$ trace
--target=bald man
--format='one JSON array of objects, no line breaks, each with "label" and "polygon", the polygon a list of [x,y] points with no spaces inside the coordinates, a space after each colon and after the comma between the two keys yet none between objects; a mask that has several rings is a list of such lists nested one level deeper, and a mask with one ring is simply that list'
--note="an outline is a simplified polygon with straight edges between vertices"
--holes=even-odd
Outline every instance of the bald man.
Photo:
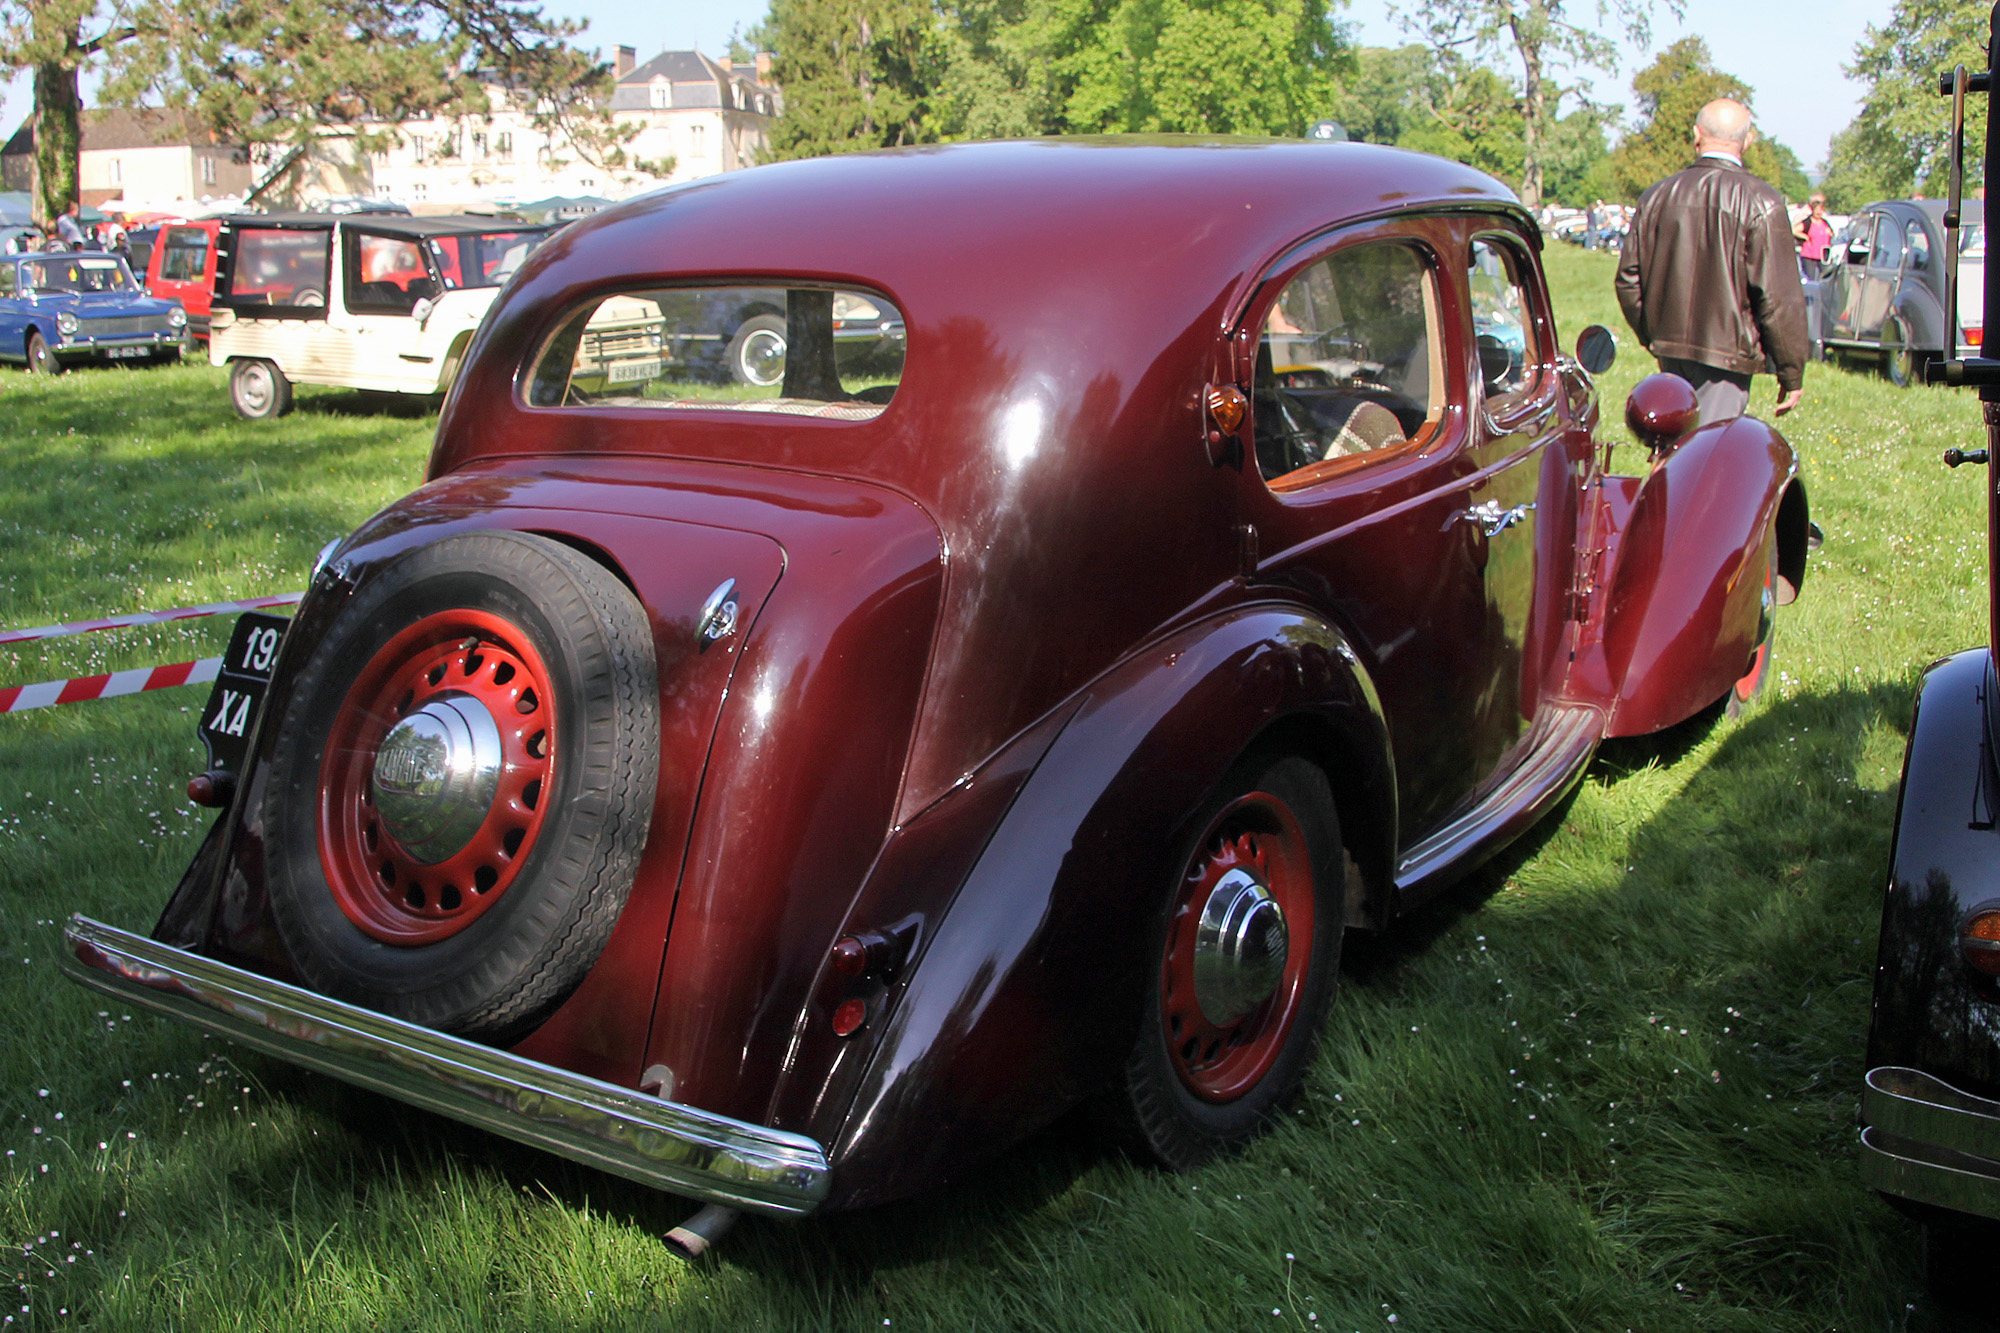
[{"label": "bald man", "polygon": [[1716,99],[1702,108],[1692,129],[1697,161],[1642,194],[1624,245],[1614,286],[1625,318],[1665,371],[1683,376],[1695,387],[1704,422],[1739,416],[1747,409],[1753,375],[1772,366],[1778,378],[1777,417],[1799,404],[1808,344],[1804,300],[1785,201],[1773,188],[1743,167],[1743,154],[1756,137],[1749,108],[1732,99]]}]

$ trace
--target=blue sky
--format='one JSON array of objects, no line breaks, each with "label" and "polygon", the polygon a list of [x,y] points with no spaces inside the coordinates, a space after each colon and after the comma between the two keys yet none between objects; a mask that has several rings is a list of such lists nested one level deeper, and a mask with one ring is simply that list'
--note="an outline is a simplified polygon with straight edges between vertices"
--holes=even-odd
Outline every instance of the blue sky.
[{"label": "blue sky", "polygon": [[[1810,169],[1823,159],[1829,138],[1852,119],[1858,104],[1858,88],[1841,73],[1868,25],[1886,23],[1893,0],[1818,0],[1813,5],[1772,3],[1768,0],[1687,0],[1678,20],[1662,5],[1656,6],[1652,51],[1692,33],[1706,37],[1719,66],[1753,85],[1759,119],[1768,134],[1791,146]],[[544,0],[548,10],[588,21],[584,42],[608,50],[617,44],[636,46],[642,61],[663,49],[697,47],[714,55],[722,52],[732,28],[750,26],[764,16],[769,0],[675,0],[634,6],[629,0]],[[1381,0],[1359,0],[1339,12],[1364,43],[1399,43],[1403,38]],[[1617,75],[1595,75],[1592,95],[1599,100],[1629,100],[1629,79],[1649,56],[1628,48]],[[30,108],[25,76],[14,79],[0,108],[0,133],[10,132]],[[1572,12],[1590,13],[1589,0],[1576,0]]]}]

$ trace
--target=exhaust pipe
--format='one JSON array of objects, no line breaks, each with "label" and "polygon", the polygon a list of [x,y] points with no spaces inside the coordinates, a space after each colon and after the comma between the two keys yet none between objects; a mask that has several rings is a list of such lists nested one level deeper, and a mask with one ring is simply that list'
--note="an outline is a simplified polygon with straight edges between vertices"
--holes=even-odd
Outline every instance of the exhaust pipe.
[{"label": "exhaust pipe", "polygon": [[668,1232],[664,1239],[670,1249],[690,1263],[698,1260],[731,1229],[741,1215],[740,1210],[720,1204],[709,1204],[681,1225]]}]

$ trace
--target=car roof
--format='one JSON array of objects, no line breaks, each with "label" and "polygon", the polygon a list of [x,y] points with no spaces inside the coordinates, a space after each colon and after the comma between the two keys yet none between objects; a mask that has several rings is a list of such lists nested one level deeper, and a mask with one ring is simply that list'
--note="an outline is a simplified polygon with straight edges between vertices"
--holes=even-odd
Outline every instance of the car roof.
[{"label": "car roof", "polygon": [[229,215],[219,220],[225,225],[234,228],[265,226],[334,228],[340,226],[377,233],[422,238],[481,233],[547,230],[543,225],[505,220],[489,216],[459,215],[413,216],[392,214],[352,213],[271,212],[267,213]]},{"label": "car roof", "polygon": [[[1883,200],[1868,206],[1872,208],[1894,208],[1922,213],[1941,229],[1943,216],[1947,208],[1947,201],[1930,199],[1917,200]],[[1961,202],[1960,212],[1961,222],[1969,224],[1983,224],[1983,200],[1966,199]]]},{"label": "car roof", "polygon": [[1307,238],[1363,219],[1427,209],[1502,214],[1537,244],[1540,230],[1507,186],[1480,171],[1430,155],[1377,145],[1296,140],[1165,136],[1078,137],[939,145],[798,160],[706,177],[640,195],[565,227],[525,264],[510,304],[540,306],[560,290],[595,289],[648,275],[757,277],[790,274],[878,287],[896,302],[936,296],[934,308],[999,315],[1003,306],[1117,297],[1171,322],[1187,313],[1159,308],[1189,299],[1222,302],[1217,318],[1235,311],[1267,264]]}]

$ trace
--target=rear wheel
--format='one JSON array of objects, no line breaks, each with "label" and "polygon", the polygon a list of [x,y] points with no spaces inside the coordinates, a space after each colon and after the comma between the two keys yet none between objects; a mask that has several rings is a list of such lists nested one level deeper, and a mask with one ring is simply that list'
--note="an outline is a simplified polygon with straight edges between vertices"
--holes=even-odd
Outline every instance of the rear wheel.
[{"label": "rear wheel", "polygon": [[1114,1097],[1112,1112],[1148,1154],[1174,1169],[1189,1169],[1251,1140],[1297,1089],[1310,1062],[1334,990],[1343,926],[1344,859],[1330,789],[1321,770],[1301,757],[1266,757],[1239,764],[1208,800],[1154,933],[1154,964],[1146,980],[1145,1018]]},{"label": "rear wheel", "polygon": [[39,331],[31,329],[27,335],[25,352],[28,369],[34,373],[44,375],[61,374],[62,366]]},{"label": "rear wheel", "polygon": [[533,1029],[580,982],[601,951],[629,894],[650,820],[658,766],[658,694],[650,625],[637,599],[608,570],[543,537],[502,531],[451,536],[410,553],[371,575],[294,678],[263,803],[267,873],[274,916],[291,957],[313,988],[410,1021],[501,1043]]},{"label": "rear wheel", "polygon": [[240,416],[246,419],[257,420],[281,417],[292,409],[292,387],[290,382],[274,364],[266,360],[248,359],[232,363],[230,386],[232,404]]}]

